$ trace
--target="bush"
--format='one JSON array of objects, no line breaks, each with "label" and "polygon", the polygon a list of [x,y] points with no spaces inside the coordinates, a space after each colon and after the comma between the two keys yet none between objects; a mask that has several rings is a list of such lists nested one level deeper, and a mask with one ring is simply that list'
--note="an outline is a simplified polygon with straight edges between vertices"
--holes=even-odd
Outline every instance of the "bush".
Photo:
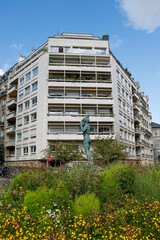
[{"label": "bush", "polygon": [[85,218],[85,216],[89,216],[96,212],[98,212],[100,209],[100,204],[99,200],[95,195],[95,194],[87,192],[87,193],[76,198],[74,203],[73,204],[73,208],[75,215],[83,215]]},{"label": "bush", "polygon": [[116,140],[110,139],[104,139],[100,138],[96,140],[95,140],[92,145],[93,151],[93,157],[100,161],[105,165],[117,160],[122,160],[126,159],[128,154],[125,152],[124,151],[126,148],[127,147],[120,143],[119,144]]}]

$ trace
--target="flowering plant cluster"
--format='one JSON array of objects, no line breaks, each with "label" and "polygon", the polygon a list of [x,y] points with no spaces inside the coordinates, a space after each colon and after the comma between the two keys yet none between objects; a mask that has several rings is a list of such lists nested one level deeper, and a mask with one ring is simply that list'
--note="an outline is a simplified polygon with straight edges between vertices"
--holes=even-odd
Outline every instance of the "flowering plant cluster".
[{"label": "flowering plant cluster", "polygon": [[150,239],[155,240],[159,239],[160,233],[160,197],[159,193],[160,181],[160,171],[156,166],[152,167],[146,167],[130,165],[122,165],[118,164],[109,166],[105,169],[87,168],[57,169],[51,168],[42,170],[38,169],[33,173],[26,174],[21,174],[14,178],[11,184],[5,188],[1,188],[0,209],[0,239],[12,240],[21,239],[44,239],[65,240],[75,239],[79,240],[88,239],[98,240],[105,239],[110,239],[117,240],[122,239],[126,240],[137,239]]}]

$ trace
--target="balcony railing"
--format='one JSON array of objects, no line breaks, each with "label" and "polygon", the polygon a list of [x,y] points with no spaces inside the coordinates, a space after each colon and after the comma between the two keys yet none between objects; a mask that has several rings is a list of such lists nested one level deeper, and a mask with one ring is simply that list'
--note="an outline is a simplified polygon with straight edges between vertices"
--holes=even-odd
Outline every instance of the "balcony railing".
[{"label": "balcony railing", "polygon": [[17,101],[17,99],[15,98],[7,102],[7,107],[11,107],[16,105]]},{"label": "balcony railing", "polygon": [[83,82],[88,83],[110,83],[112,82],[111,79],[96,79],[98,80],[94,79],[90,78],[92,79],[81,79],[67,78],[69,79],[61,78],[57,78],[51,77],[47,80],[49,81],[64,82],[76,82],[83,83],[81,82],[85,83]]},{"label": "balcony railing", "polygon": [[12,111],[14,112],[9,113],[6,118],[8,120],[14,120],[16,117],[16,112]]},{"label": "balcony railing", "polygon": [[8,95],[15,94],[17,93],[17,85],[12,86],[9,90],[8,88]]},{"label": "balcony railing", "polygon": [[6,127],[6,133],[14,133],[15,131],[15,125],[11,125],[13,126],[9,126],[7,129]]},{"label": "balcony railing", "polygon": [[15,145],[15,140],[9,140],[5,142],[5,146],[8,147],[14,147]]}]

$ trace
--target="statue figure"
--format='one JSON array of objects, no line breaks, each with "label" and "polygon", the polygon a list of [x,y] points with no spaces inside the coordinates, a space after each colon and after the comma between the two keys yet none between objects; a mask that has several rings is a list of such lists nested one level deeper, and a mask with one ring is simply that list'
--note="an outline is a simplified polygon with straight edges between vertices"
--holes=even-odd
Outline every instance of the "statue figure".
[{"label": "statue figure", "polygon": [[83,133],[83,145],[87,158],[91,165],[92,163],[93,165],[93,159],[89,151],[90,149],[91,142],[90,133],[89,118],[89,116],[86,116],[85,119],[84,117],[80,123],[81,130]]}]

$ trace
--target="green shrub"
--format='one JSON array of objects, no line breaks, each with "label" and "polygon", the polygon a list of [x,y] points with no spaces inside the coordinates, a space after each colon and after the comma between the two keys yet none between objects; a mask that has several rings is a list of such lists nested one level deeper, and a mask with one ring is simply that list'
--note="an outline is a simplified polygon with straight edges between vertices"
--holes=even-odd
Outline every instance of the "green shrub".
[{"label": "green shrub", "polygon": [[96,194],[92,193],[87,192],[87,193],[76,198],[74,203],[73,204],[73,208],[75,215],[80,215],[87,216],[91,215],[95,212],[99,211],[100,209],[100,204],[99,199],[94,195]]},{"label": "green shrub", "polygon": [[27,209],[28,213],[35,217],[39,211],[40,213],[42,209],[45,206],[46,209],[51,209],[53,207],[53,203],[54,191],[53,189],[48,190],[44,187],[41,187],[35,191],[29,191],[26,195],[25,200],[24,198],[24,203],[23,205],[28,208]]}]

